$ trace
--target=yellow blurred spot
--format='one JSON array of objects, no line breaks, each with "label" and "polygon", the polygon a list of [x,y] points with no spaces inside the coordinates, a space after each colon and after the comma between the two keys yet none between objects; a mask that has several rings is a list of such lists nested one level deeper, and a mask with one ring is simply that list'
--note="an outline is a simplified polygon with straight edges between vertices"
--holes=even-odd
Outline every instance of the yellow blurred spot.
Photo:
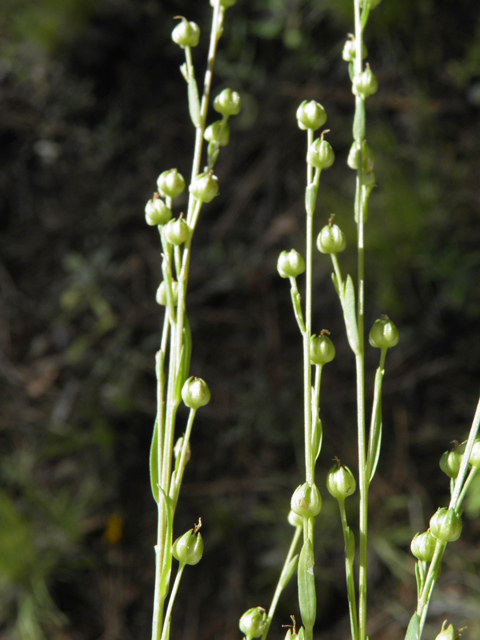
[{"label": "yellow blurred spot", "polygon": [[108,544],[113,545],[117,544],[121,541],[123,534],[123,530],[124,520],[120,515],[113,513],[108,518],[105,530],[103,534],[103,540]]}]

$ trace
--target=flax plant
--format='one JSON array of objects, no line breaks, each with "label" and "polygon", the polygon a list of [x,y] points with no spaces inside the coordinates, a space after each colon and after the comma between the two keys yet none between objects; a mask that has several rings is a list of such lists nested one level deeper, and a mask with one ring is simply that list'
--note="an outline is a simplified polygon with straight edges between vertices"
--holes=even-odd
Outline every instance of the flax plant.
[{"label": "flax plant", "polygon": [[[386,314],[377,319],[369,332],[368,343],[380,351],[379,364],[375,374],[373,399],[369,424],[367,429],[365,382],[365,303],[364,232],[368,214],[368,201],[376,182],[374,170],[375,156],[366,139],[366,100],[378,90],[378,82],[368,63],[364,35],[370,12],[380,4],[380,0],[353,0],[354,33],[348,36],[342,55],[348,66],[355,106],[353,122],[353,140],[347,163],[355,172],[355,193],[353,210],[356,227],[357,263],[356,286],[351,275],[343,276],[338,256],[346,247],[346,239],[340,227],[333,223],[334,213],[318,235],[316,244],[319,252],[330,256],[332,264],[332,279],[342,309],[348,342],[355,359],[356,382],[359,519],[356,529],[359,542],[348,524],[345,500],[356,491],[357,481],[352,472],[337,459],[327,478],[327,490],[338,502],[345,546],[346,587],[352,640],[367,640],[368,516],[369,488],[375,474],[380,454],[382,435],[382,389],[387,351],[399,342],[399,332]],[[288,520],[296,529],[268,612],[261,607],[249,609],[240,619],[240,628],[247,640],[259,637],[266,639],[281,592],[297,572],[299,608],[303,625],[297,631],[295,615],[285,640],[312,640],[316,614],[314,531],[315,518],[321,513],[322,499],[315,481],[315,465],[321,450],[323,426],[320,417],[320,386],[323,366],[335,358],[335,348],[329,337],[329,331],[323,330],[317,335],[312,334],[312,294],[313,228],[321,173],[335,161],[335,153],[325,137],[329,130],[324,130],[315,140],[315,132],[323,127],[327,119],[326,110],[317,102],[304,100],[297,110],[297,124],[307,135],[307,160],[305,203],[306,237],[305,258],[294,249],[280,253],[277,266],[280,277],[289,280],[294,314],[301,334],[303,351],[305,482],[293,492]],[[459,538],[462,529],[461,505],[469,486],[480,466],[480,440],[476,439],[480,423],[480,401],[467,442],[444,454],[440,465],[451,479],[451,499],[448,508],[440,508],[431,519],[429,531],[415,536],[411,549],[418,561],[416,567],[418,602],[406,632],[406,640],[420,640],[446,544]],[[456,631],[445,622],[437,640],[457,640]],[[303,298],[297,284],[297,278],[305,273]],[[300,552],[295,553],[303,536]],[[354,561],[358,550],[358,569]]]},{"label": "flax plant", "polygon": [[[213,9],[209,47],[202,96],[200,100],[191,50],[199,44],[200,32],[199,26],[181,16],[172,33],[172,40],[185,52],[185,63],[179,68],[186,82],[190,116],[195,132],[193,158],[186,211],[173,218],[174,202],[186,189],[186,181],[176,168],[162,172],[157,181],[157,190],[145,207],[146,224],[157,227],[160,236],[163,280],[158,287],[157,302],[165,308],[160,344],[156,357],[157,399],[157,410],[150,456],[150,468],[152,492],[158,508],[158,525],[155,558],[156,564],[152,640],[169,640],[173,605],[185,566],[199,563],[203,552],[203,543],[200,531],[201,521],[173,543],[173,524],[185,467],[190,457],[190,437],[197,410],[210,401],[210,391],[204,379],[189,376],[191,348],[191,335],[186,309],[186,300],[193,236],[204,204],[209,203],[218,193],[218,182],[213,170],[221,148],[229,142],[229,118],[240,111],[240,98],[236,92],[226,88],[214,99],[213,108],[222,118],[207,127],[207,117],[217,45],[223,31],[225,12],[237,0],[209,0]],[[189,413],[183,436],[176,440],[177,411],[182,399]],[[170,587],[173,558],[179,562],[174,584]],[[204,142],[208,142],[205,168],[201,171]]]}]

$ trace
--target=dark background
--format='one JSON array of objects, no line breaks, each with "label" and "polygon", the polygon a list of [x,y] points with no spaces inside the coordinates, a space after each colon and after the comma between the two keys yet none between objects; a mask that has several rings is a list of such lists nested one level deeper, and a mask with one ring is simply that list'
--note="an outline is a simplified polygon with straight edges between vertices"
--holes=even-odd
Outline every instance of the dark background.
[{"label": "dark background", "polygon": [[[157,232],[144,224],[143,210],[160,172],[173,166],[189,176],[193,141],[184,82],[178,70],[183,52],[169,39],[177,14],[198,21],[204,37],[193,55],[199,80],[203,75],[210,16],[209,2],[150,0],[3,0],[0,9],[0,405],[0,635],[7,640],[136,640],[150,637],[156,521],[148,474],[148,456],[155,406],[154,360],[162,312],[153,299],[161,274]],[[351,3],[346,0],[240,0],[227,14],[212,95],[228,85],[242,93],[243,112],[231,122],[231,144],[221,152],[217,170],[221,195],[205,208],[195,238],[188,302],[194,342],[191,372],[208,380],[213,400],[198,416],[174,532],[179,536],[202,516],[205,553],[201,564],[185,571],[174,615],[172,637],[206,640],[239,638],[238,618],[249,606],[268,605],[292,531],[286,522],[291,492],[302,480],[301,343],[291,308],[288,286],[275,272],[278,252],[295,247],[302,252],[305,136],[296,126],[295,111],[302,99],[317,99],[325,106],[337,163],[322,175],[316,230],[320,229],[334,210],[350,244],[341,258],[344,272],[355,273],[353,206],[354,175],[345,162],[351,140],[353,97],[341,52],[346,34],[352,30]],[[448,482],[437,463],[453,439],[465,439],[480,391],[480,311],[480,10],[477,2],[384,0],[371,16],[366,35],[370,63],[380,82],[379,93],[368,101],[367,137],[377,156],[377,187],[371,196],[367,235],[367,327],[382,313],[388,313],[400,330],[401,342],[388,356],[385,382],[383,455],[371,492],[370,638],[402,638],[415,604],[413,561],[408,549],[413,533],[425,529],[432,512],[448,503]],[[356,470],[353,358],[347,344],[326,256],[315,255],[314,330],[330,329],[338,357],[323,372],[322,411],[325,433],[317,480],[321,488],[334,455]],[[446,617],[471,638],[479,637],[480,484],[467,502],[462,539],[449,547],[431,610],[429,637],[434,637]],[[334,502],[323,488],[324,506],[316,528],[318,609],[316,638],[348,638],[341,534]],[[272,640],[282,638],[291,613],[298,615],[294,580],[285,592],[271,631]],[[367,350],[369,403],[378,352]],[[352,497],[349,514],[355,530],[356,502]]]}]

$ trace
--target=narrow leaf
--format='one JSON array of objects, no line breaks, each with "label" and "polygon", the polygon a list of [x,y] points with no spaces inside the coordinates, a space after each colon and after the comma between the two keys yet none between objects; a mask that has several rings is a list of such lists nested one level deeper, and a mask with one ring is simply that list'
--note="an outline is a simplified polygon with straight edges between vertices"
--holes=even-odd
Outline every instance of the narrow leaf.
[{"label": "narrow leaf", "polygon": [[361,99],[356,107],[354,118],[353,129],[353,136],[356,141],[362,141],[365,137],[365,101]]},{"label": "narrow leaf", "polygon": [[303,623],[306,628],[310,628],[314,626],[316,615],[316,599],[314,569],[314,555],[312,541],[308,538],[304,542],[299,558],[298,567],[298,588],[299,606]]},{"label": "narrow leaf", "polygon": [[291,579],[297,567],[298,563],[299,556],[297,553],[290,561],[285,570],[282,574],[279,581],[281,589],[285,589],[285,588]]},{"label": "narrow leaf", "polygon": [[348,340],[351,348],[356,355],[360,355],[360,341],[358,331],[356,316],[355,293],[353,281],[350,275],[348,275],[345,284],[343,300],[343,306],[344,316]]},{"label": "narrow leaf", "polygon": [[335,273],[332,272],[332,280],[337,293],[340,297],[340,289],[337,278]]},{"label": "narrow leaf", "polygon": [[192,69],[188,82],[188,97],[189,109],[190,115],[192,122],[196,128],[199,128],[201,124],[200,111],[200,104],[197,83]]},{"label": "narrow leaf", "polygon": [[421,572],[419,564],[419,562],[415,562],[415,572],[417,588],[417,593],[419,596],[422,592],[423,588],[423,584]]},{"label": "narrow leaf", "polygon": [[314,457],[315,462],[318,458],[321,450],[323,438],[323,428],[321,419],[317,418],[314,425],[312,437],[312,449]]},{"label": "narrow leaf", "polygon": [[183,345],[181,350],[179,366],[178,367],[176,376],[175,380],[174,397],[177,407],[181,400],[181,391],[185,380],[184,375],[185,347],[185,345]]},{"label": "narrow leaf", "polygon": [[151,486],[154,499],[158,505],[159,499],[159,471],[158,448],[158,418],[155,422],[153,436],[150,451],[150,474]]},{"label": "narrow leaf", "polygon": [[[172,545],[173,523],[173,519],[172,502],[161,487],[159,486],[160,496],[164,499],[166,523],[167,524],[164,548],[163,567],[160,583],[160,594],[164,594],[164,598],[168,594],[172,561]],[[157,562],[158,560],[158,548],[157,550]]]},{"label": "narrow leaf", "polygon": [[417,613],[415,612],[411,619],[406,633],[405,640],[419,640],[420,636],[420,623],[419,618]]},{"label": "narrow leaf", "polygon": [[381,388],[377,396],[376,389],[375,388],[374,406],[373,404],[372,413],[373,411],[368,451],[367,468],[367,475],[369,479],[369,482],[371,482],[375,474],[379,459],[381,446],[383,425],[382,420],[382,411]]},{"label": "narrow leaf", "polygon": [[311,184],[306,187],[305,196],[305,207],[306,211],[309,216],[313,216],[315,211],[317,197],[318,187],[316,184]]},{"label": "narrow leaf", "polygon": [[354,562],[355,554],[355,537],[349,526],[346,527],[345,544],[345,554],[348,562],[352,567]]},{"label": "narrow leaf", "polygon": [[297,323],[302,334],[304,334],[306,330],[303,318],[303,314],[301,304],[301,298],[300,294],[297,290],[292,287],[290,291],[291,295],[292,303],[295,316]]}]

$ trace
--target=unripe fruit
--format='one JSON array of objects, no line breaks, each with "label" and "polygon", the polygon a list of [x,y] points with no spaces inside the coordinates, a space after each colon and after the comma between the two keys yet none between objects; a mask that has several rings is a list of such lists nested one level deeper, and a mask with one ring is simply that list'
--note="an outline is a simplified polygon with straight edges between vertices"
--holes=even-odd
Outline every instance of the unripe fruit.
[{"label": "unripe fruit", "polygon": [[463,458],[463,454],[459,451],[456,443],[453,450],[447,451],[442,455],[439,464],[441,469],[445,474],[451,478],[456,478],[458,475],[461,463]]},{"label": "unripe fruit", "polygon": [[399,340],[399,334],[397,329],[393,322],[386,316],[382,316],[380,319],[376,320],[369,334],[369,339],[370,345],[376,348],[387,349],[396,345]]},{"label": "unripe fruit", "polygon": [[204,548],[203,540],[199,529],[201,525],[201,520],[200,523],[177,539],[173,544],[172,549],[173,556],[182,564],[195,565],[201,560]]},{"label": "unripe fruit", "polygon": [[460,537],[462,530],[462,521],[460,516],[453,509],[441,508],[432,516],[430,523],[430,530],[432,535],[438,540],[442,542],[451,542],[456,540]]},{"label": "unripe fruit", "polygon": [[181,22],[176,26],[172,32],[172,40],[177,44],[183,48],[188,47],[195,47],[198,45],[200,36],[200,29],[196,23],[187,21],[184,17],[181,17]]},{"label": "unripe fruit", "polygon": [[447,620],[445,620],[442,626],[441,632],[436,636],[435,640],[457,640],[460,636],[456,633],[454,628],[451,623],[447,628]]},{"label": "unripe fruit", "polygon": [[[356,46],[355,39],[349,37],[345,43],[342,53],[342,59],[348,62],[353,62],[356,57]],[[368,54],[367,48],[363,42],[362,44],[362,59],[364,59]]]},{"label": "unripe fruit", "polygon": [[411,543],[411,552],[419,561],[430,562],[433,558],[436,544],[436,540],[428,529],[428,531],[421,533],[417,533],[414,537]]},{"label": "unripe fruit", "polygon": [[148,201],[145,208],[145,217],[147,224],[151,226],[164,225],[171,219],[172,215],[171,209],[167,207],[163,200],[157,196]]},{"label": "unripe fruit", "polygon": [[196,199],[208,204],[217,195],[219,190],[217,177],[209,172],[207,173],[203,173],[196,176],[189,188],[190,192]]},{"label": "unripe fruit", "polygon": [[265,609],[261,607],[248,609],[241,617],[239,623],[239,628],[245,635],[247,639],[256,638],[262,636],[265,628],[267,618]]},{"label": "unripe fruit", "polygon": [[277,268],[279,275],[283,278],[287,278],[291,277],[295,278],[305,272],[306,266],[303,257],[295,250],[293,249],[288,252],[286,251],[282,251],[279,256],[277,263]]},{"label": "unripe fruit", "polygon": [[213,103],[214,110],[225,116],[231,116],[236,115],[240,112],[241,106],[241,102],[240,95],[236,92],[227,88],[222,91],[219,95],[217,95]]},{"label": "unripe fruit", "polygon": [[300,516],[309,518],[317,516],[321,511],[322,503],[322,499],[319,491],[315,484],[311,485],[306,482],[298,487],[293,494],[291,500],[291,510],[295,513]]},{"label": "unripe fruit", "polygon": [[289,514],[287,519],[289,524],[294,527],[301,526],[303,527],[303,518],[294,512],[290,510]]},{"label": "unripe fruit", "polygon": [[159,193],[164,196],[174,199],[184,191],[186,185],[183,176],[179,173],[177,169],[172,169],[161,173],[157,180],[157,185]]},{"label": "unripe fruit", "polygon": [[296,113],[297,123],[300,129],[303,130],[310,129],[314,131],[317,130],[324,125],[327,119],[327,115],[325,109],[321,104],[313,100],[309,101],[304,100],[298,108]]},{"label": "unripe fruit", "polygon": [[185,405],[191,409],[197,410],[199,408],[208,404],[211,398],[211,394],[208,385],[202,378],[190,377],[185,382],[182,388],[181,394]]},{"label": "unripe fruit", "polygon": [[471,466],[476,468],[476,469],[480,468],[480,439],[477,439],[474,444],[471,453],[469,460],[469,462]]},{"label": "unripe fruit", "polygon": [[[373,172],[375,161],[375,155],[373,151],[366,141],[363,141],[361,147],[361,154],[362,170],[364,174],[367,174]],[[348,155],[347,163],[350,168],[356,170],[358,167],[358,162],[357,143],[353,142]]]},{"label": "unripe fruit", "polygon": [[[157,289],[156,298],[157,303],[163,306],[167,306],[167,296],[166,285],[165,281],[162,281]],[[176,306],[178,302],[178,282],[172,280],[172,291],[173,305]]]},{"label": "unripe fruit", "polygon": [[227,123],[223,123],[223,127],[221,119],[213,123],[207,127],[204,133],[204,137],[206,141],[213,142],[218,142],[220,146],[224,146],[228,145],[230,137],[230,131],[229,127]]},{"label": "unripe fruit", "polygon": [[333,360],[335,356],[336,352],[334,345],[328,336],[326,331],[322,331],[319,336],[312,335],[310,341],[310,347],[309,351],[310,361],[312,364],[321,366]]},{"label": "unripe fruit", "polygon": [[336,254],[346,249],[346,239],[341,229],[330,221],[320,232],[317,238],[317,247],[320,252],[327,254]]},{"label": "unripe fruit", "polygon": [[356,489],[356,482],[352,473],[348,467],[337,464],[329,471],[327,478],[327,488],[330,494],[339,501],[344,502],[345,498],[354,493]]},{"label": "unripe fruit", "polygon": [[319,137],[310,147],[307,153],[307,163],[318,169],[325,169],[331,166],[336,158],[332,147],[327,141]]},{"label": "unripe fruit", "polygon": [[357,96],[364,100],[378,91],[378,81],[368,65],[364,71],[354,77],[352,84],[352,92]]},{"label": "unripe fruit", "polygon": [[165,225],[164,230],[165,237],[169,243],[177,246],[183,244],[188,239],[190,232],[190,228],[183,218],[176,219],[172,219]]}]

